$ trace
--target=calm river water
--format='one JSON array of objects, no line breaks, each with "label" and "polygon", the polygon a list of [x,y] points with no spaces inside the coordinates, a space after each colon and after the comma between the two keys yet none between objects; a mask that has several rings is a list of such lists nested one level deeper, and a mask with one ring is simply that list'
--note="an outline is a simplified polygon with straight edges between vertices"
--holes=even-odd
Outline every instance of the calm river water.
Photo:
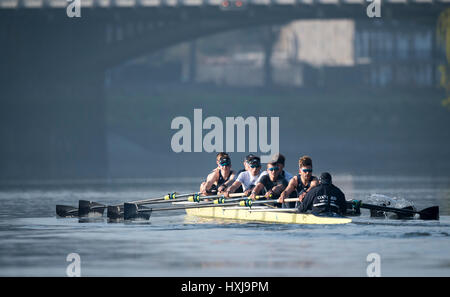
[{"label": "calm river water", "polygon": [[78,253],[81,259],[81,276],[323,276],[367,276],[368,254],[375,253],[380,256],[380,276],[450,276],[450,178],[413,177],[335,176],[334,181],[345,193],[348,199],[361,199],[367,201],[389,198],[398,205],[412,203],[419,209],[435,205],[440,207],[440,221],[377,219],[370,218],[367,210],[351,224],[329,226],[271,224],[199,219],[186,217],[183,211],[161,212],[153,214],[149,222],[142,223],[108,223],[106,218],[83,223],[76,219],[63,219],[55,217],[55,204],[64,204],[76,206],[80,198],[109,204],[160,196],[176,190],[181,194],[198,190],[199,178],[177,179],[177,189],[173,188],[171,180],[165,179],[68,182],[57,182],[18,184],[3,184],[0,189],[0,276],[66,276],[67,254]]}]

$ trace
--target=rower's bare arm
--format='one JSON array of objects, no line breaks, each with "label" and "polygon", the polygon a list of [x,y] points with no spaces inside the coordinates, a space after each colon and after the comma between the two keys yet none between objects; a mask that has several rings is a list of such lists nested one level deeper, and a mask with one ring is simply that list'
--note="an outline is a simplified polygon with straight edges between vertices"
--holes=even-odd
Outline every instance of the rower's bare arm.
[{"label": "rower's bare arm", "polygon": [[288,198],[290,194],[294,191],[297,186],[297,178],[295,175],[289,182],[289,183],[285,190],[281,193],[278,201],[279,203],[283,203],[284,201],[284,199]]},{"label": "rower's bare arm", "polygon": [[248,196],[252,199],[255,199],[256,197],[256,195],[258,195],[264,187],[265,186],[261,183],[257,183],[253,190],[252,191],[250,196]]},{"label": "rower's bare arm", "polygon": [[272,194],[279,195],[285,190],[286,186],[282,184],[280,184],[275,186],[271,189]]},{"label": "rower's bare arm", "polygon": [[211,188],[216,181],[218,180],[219,176],[218,172],[216,169],[215,171],[209,174],[205,183],[204,188],[202,192],[203,195],[207,195],[207,193]]},{"label": "rower's bare arm", "polygon": [[224,194],[226,197],[230,197],[228,196],[230,193],[234,193],[238,187],[242,185],[241,184],[240,182],[236,180],[225,192]]},{"label": "rower's bare arm", "polygon": [[288,185],[284,191],[283,192],[286,196],[287,197],[295,190],[298,184],[297,179],[297,175],[290,180]]},{"label": "rower's bare arm", "polygon": [[241,182],[237,180],[238,181],[236,181],[231,185],[232,186],[228,188],[228,192],[233,193],[235,193],[233,192],[237,190],[237,187],[238,189],[241,185]]}]

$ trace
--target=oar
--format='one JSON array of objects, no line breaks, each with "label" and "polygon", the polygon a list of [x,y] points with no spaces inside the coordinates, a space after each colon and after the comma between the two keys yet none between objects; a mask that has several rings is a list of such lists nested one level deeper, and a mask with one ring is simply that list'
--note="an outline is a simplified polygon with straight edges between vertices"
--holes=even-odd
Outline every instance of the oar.
[{"label": "oar", "polygon": [[[164,203],[168,203],[172,202],[175,198],[178,201],[201,202],[199,201],[207,199],[226,198],[222,195],[202,196],[198,193],[192,193],[190,194],[186,194],[174,196],[168,199],[165,195],[164,200],[158,199],[152,199],[136,201],[128,202],[133,204],[140,205],[159,204]],[[120,205],[108,206],[107,217],[114,220],[121,219],[124,217],[124,205],[122,204]],[[228,196],[233,197],[240,197],[244,196],[244,193],[233,193]],[[179,200],[178,198],[183,198]]]},{"label": "oar", "polygon": [[[181,194],[174,192],[175,193],[170,193],[162,197],[146,199],[144,200],[140,200],[129,202],[130,203],[135,203],[139,205],[143,205],[148,204],[155,203],[160,201],[162,203],[171,202],[171,200],[175,200],[175,199],[194,196],[199,194],[198,192],[185,194]],[[110,219],[115,220],[123,218],[123,208],[124,210],[123,203],[121,204],[107,206],[107,217]]]},{"label": "oar", "polygon": [[[79,205],[78,209],[72,206],[58,205],[56,207],[56,212],[58,216],[63,217],[89,217],[94,216],[103,215],[104,210],[107,206],[103,204],[96,202],[84,200],[79,200]],[[133,201],[139,204],[152,203],[153,201],[170,200],[178,198],[186,197],[198,194],[199,193],[179,194],[175,192],[174,193],[170,193],[162,197]],[[123,213],[123,204],[119,204],[117,205],[108,206],[108,216],[114,218],[115,213],[122,211]]]},{"label": "oar", "polygon": [[162,197],[158,198],[153,198],[142,200],[132,202],[141,205],[143,205],[153,203],[158,201],[169,202],[172,200],[180,198],[188,197],[198,195],[200,194],[198,192],[185,194],[179,194],[175,192],[174,193],[170,193]]},{"label": "oar", "polygon": [[380,211],[391,212],[402,215],[407,216],[405,215],[410,215],[419,214],[421,220],[439,220],[439,206],[434,206],[426,208],[420,211],[417,211],[406,208],[397,208],[382,206],[375,205],[364,203],[359,200],[353,200],[348,202],[352,207],[357,209],[359,208],[363,208],[371,210]]},{"label": "oar", "polygon": [[[219,199],[209,202],[201,202],[194,205],[188,205],[176,207],[156,208],[140,207],[133,203],[124,203],[124,220],[142,219],[147,220],[150,218],[152,212],[155,211],[183,210],[193,208],[217,207],[234,206],[241,206],[250,207],[253,205],[271,203],[278,203],[278,199],[264,200],[256,201],[252,200],[247,197],[242,197],[245,199],[237,202],[226,203],[226,200]],[[284,199],[288,202],[298,201],[298,198],[294,198],[290,199]],[[257,196],[256,199],[259,199],[265,196]]]}]

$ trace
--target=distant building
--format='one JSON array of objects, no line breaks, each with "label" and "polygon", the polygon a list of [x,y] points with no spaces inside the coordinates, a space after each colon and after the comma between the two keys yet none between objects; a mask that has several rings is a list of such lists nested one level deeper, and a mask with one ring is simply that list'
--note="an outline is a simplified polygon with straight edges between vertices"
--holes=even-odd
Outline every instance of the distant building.
[{"label": "distant building", "polygon": [[[438,85],[439,79],[437,68],[439,59],[444,54],[436,47],[434,26],[425,24],[416,24],[412,22],[379,21],[327,20],[302,20],[293,22],[281,28],[278,40],[275,44],[271,62],[274,84],[281,85],[303,87],[313,87],[336,86],[350,84],[377,87],[401,86],[406,87],[433,87]],[[196,81],[232,86],[262,86],[264,82],[263,71],[264,51],[246,51],[240,47],[239,52],[230,56],[204,57],[197,62]]]}]

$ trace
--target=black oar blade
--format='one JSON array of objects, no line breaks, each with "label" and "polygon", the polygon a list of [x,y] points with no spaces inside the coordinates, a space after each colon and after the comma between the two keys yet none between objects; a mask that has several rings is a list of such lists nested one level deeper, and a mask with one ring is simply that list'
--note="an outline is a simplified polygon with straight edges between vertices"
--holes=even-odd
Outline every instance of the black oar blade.
[{"label": "black oar blade", "polygon": [[411,213],[396,213],[397,219],[410,219],[414,218],[414,215],[416,214],[412,213],[416,210],[413,206],[406,206],[408,207],[404,207],[400,209],[405,210],[411,211]]},{"label": "black oar blade", "polygon": [[57,216],[62,217],[78,217],[78,210],[76,207],[61,205],[56,205],[56,212]]},{"label": "black oar blade", "polygon": [[427,220],[439,220],[439,207],[437,206],[431,206],[433,207],[426,208],[419,212],[420,218],[420,219]]},{"label": "black oar blade", "polygon": [[151,213],[151,209],[149,208],[142,207],[138,208],[138,205],[134,203],[124,203],[124,220],[135,220],[140,219],[145,220],[149,220]]},{"label": "black oar blade", "polygon": [[78,211],[79,217],[95,217],[102,216],[106,207],[107,206],[96,202],[93,202],[85,200],[79,200],[79,206]]},{"label": "black oar blade", "polygon": [[107,209],[107,215],[108,219],[114,220],[118,220],[123,219],[124,215],[123,208],[123,206],[108,206]]}]

